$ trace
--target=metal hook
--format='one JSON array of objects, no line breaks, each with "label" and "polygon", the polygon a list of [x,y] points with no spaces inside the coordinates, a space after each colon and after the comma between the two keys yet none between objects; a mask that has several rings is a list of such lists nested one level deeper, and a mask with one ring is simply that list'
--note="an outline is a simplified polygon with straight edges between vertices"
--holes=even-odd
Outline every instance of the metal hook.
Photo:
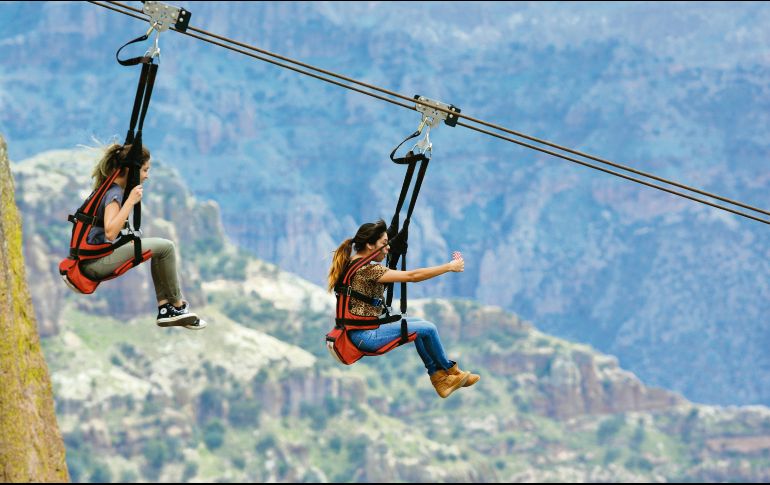
[{"label": "metal hook", "polygon": [[160,30],[158,27],[158,22],[153,22],[152,26],[148,31],[148,35],[153,29],[156,30],[156,34],[153,45],[151,46],[145,54],[145,56],[152,58],[158,57],[160,61],[160,53],[159,42]]},{"label": "metal hook", "polygon": [[[429,137],[432,124],[428,123],[426,132],[424,138],[415,144],[412,149],[413,153],[417,149],[421,150],[422,155],[428,152],[432,152],[432,144]],[[421,123],[422,126],[425,123]]]}]

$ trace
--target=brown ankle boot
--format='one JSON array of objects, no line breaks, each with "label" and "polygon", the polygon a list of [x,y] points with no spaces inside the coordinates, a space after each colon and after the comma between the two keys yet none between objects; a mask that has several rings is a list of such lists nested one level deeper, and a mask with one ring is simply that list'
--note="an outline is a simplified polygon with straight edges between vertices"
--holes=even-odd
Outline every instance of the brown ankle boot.
[{"label": "brown ankle boot", "polygon": [[[466,382],[462,387],[469,387],[477,383],[480,379],[480,375],[469,373],[469,376]],[[447,370],[447,373],[453,375],[459,375],[465,371],[460,370],[456,362],[451,368]]]},{"label": "brown ankle boot", "polygon": [[451,375],[445,370],[439,370],[430,376],[431,382],[440,397],[445,398],[449,396],[453,392],[465,384],[470,374],[467,372],[460,373],[456,375]]}]

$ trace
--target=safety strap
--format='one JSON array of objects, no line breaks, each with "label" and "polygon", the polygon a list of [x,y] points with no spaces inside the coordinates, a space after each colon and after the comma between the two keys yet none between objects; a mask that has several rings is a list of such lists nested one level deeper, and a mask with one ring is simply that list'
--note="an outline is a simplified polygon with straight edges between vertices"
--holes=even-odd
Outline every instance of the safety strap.
[{"label": "safety strap", "polygon": [[68,221],[74,223],[79,221],[92,226],[97,227],[104,228],[104,222],[103,218],[91,216],[79,211],[78,211],[73,215],[68,215]]},{"label": "safety strap", "polygon": [[427,160],[429,158],[423,154],[415,154],[410,150],[404,157],[394,158],[395,154],[400,147],[409,140],[414,138],[420,135],[421,130],[417,130],[406,138],[394,148],[390,155],[390,159],[397,164],[410,164],[417,161]]},{"label": "safety strap", "polygon": [[[411,150],[403,157],[396,158],[395,153],[405,142],[420,135],[421,130],[417,130],[405,139],[392,151],[390,158],[395,163],[408,165],[395,211],[389,227],[387,231],[390,245],[390,250],[387,264],[389,269],[397,269],[399,260],[401,260],[401,271],[406,271],[406,255],[408,248],[408,229],[430,158],[424,154],[414,154]],[[399,228],[400,214],[410,188],[416,167],[419,162],[419,167],[403,226]],[[403,316],[407,314],[407,283],[403,281],[400,285],[400,311]],[[386,286],[386,306],[391,307],[394,291],[394,284],[389,282]],[[405,343],[408,338],[408,331],[405,316],[401,323],[401,342]]]},{"label": "safety strap", "polygon": [[[132,190],[140,183],[140,175],[142,151],[142,131],[144,122],[149,106],[156,76],[158,67],[153,61],[152,57],[144,56],[121,61],[118,56],[119,52],[127,45],[147,39],[147,34],[125,44],[116,54],[116,58],[121,65],[129,66],[141,63],[142,67],[137,88],[129,126],[124,145],[130,144],[131,148],[125,159],[123,166],[128,168],[127,184],[124,190],[122,204],[126,203]],[[141,226],[141,201],[133,206],[133,216],[129,226],[130,232],[139,231]],[[142,259],[141,239],[136,236],[134,247],[134,263],[139,264]]]},{"label": "safety strap", "polygon": [[[399,227],[399,217],[411,183],[417,161],[410,163],[403,183],[396,210],[392,219],[388,232],[390,244],[390,251],[388,257],[388,268],[397,269],[399,260],[401,260],[401,271],[406,271],[406,256],[408,248],[408,232],[412,214],[414,210],[430,159],[422,154],[422,159],[418,160],[420,164],[403,226]],[[407,283],[401,282],[400,309],[402,314],[407,313]],[[387,306],[391,306],[393,298],[394,285],[390,283],[386,285],[387,291],[386,302]]]},{"label": "safety strap", "polygon": [[384,302],[384,298],[373,298],[367,295],[361,293],[355,290],[349,285],[338,285],[334,287],[335,294],[345,294],[350,297],[354,298],[367,304],[377,307],[381,306]]},{"label": "safety strap", "polygon": [[[112,175],[105,180],[86,200],[76,213],[80,213],[90,217],[95,217],[98,209],[107,191],[119,174],[116,170]],[[69,219],[75,219],[70,245],[70,257],[78,259],[80,248],[91,227],[86,223],[78,225],[74,216],[70,215]]]},{"label": "safety strap", "polygon": [[141,63],[152,63],[152,57],[148,56],[141,56],[123,60],[119,59],[119,54],[122,49],[129,45],[137,42],[141,42],[147,40],[152,29],[150,29],[146,34],[130,41],[120,47],[116,53],[116,59],[121,65],[126,66],[130,66],[135,65]]}]

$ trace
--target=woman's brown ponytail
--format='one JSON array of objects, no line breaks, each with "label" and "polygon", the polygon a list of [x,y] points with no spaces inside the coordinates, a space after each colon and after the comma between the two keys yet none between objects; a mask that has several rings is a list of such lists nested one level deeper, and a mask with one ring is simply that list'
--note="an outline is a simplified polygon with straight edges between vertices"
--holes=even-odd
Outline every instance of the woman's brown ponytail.
[{"label": "woman's brown ponytail", "polygon": [[[119,168],[130,152],[131,145],[110,144],[105,150],[104,154],[94,168],[91,175],[94,180],[94,191],[103,184],[107,178],[111,176],[115,170]],[[146,163],[150,158],[150,151],[143,145],[141,160],[142,164]]]},{"label": "woman's brown ponytail", "polygon": [[366,246],[366,244],[375,244],[386,230],[386,224],[382,219],[374,223],[367,223],[362,225],[357,232],[354,238],[346,239],[337,249],[334,253],[333,260],[328,277],[328,290],[331,292],[345,269],[350,262],[353,248],[357,251],[362,251]]},{"label": "woman's brown ponytail", "polygon": [[345,267],[350,263],[353,243],[353,238],[349,238],[344,241],[337,249],[334,253],[333,260],[328,277],[328,290],[332,292]]}]

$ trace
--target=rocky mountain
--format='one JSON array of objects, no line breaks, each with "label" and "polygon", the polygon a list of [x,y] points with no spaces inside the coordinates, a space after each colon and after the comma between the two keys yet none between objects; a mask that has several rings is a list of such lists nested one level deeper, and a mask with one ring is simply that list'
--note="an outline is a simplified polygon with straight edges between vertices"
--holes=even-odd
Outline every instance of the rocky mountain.
[{"label": "rocky mountain", "polygon": [[[115,295],[101,291],[120,280],[105,283],[92,297],[62,296],[51,333],[42,343],[50,368],[72,481],[104,482],[248,481],[367,482],[390,481],[591,481],[768,480],[767,451],[770,447],[770,411],[765,407],[724,408],[692,404],[676,393],[644,385],[636,376],[620,367],[616,358],[540,332],[530,323],[499,308],[462,300],[415,300],[409,311],[437,322],[451,357],[482,375],[482,382],[442,400],[437,397],[412,347],[344,368],[327,355],[322,335],[332,326],[334,298],[315,284],[237,250],[223,236],[216,206],[195,199],[185,187],[172,182],[181,176],[157,160],[145,196],[147,236],[160,229],[178,238],[184,264],[199,267],[197,310],[211,325],[201,332],[155,327],[152,311],[113,312]],[[24,200],[25,246],[36,240],[48,255],[68,239],[45,234],[44,211],[64,210],[88,180],[83,166],[94,151],[52,151],[17,164],[17,190]],[[45,265],[29,266],[32,293],[41,298],[61,283],[55,270]],[[146,286],[113,288],[138,300],[152,293]],[[71,191],[46,188],[47,174],[59,174]],[[136,278],[150,278],[135,269]]]},{"label": "rocky mountain", "polygon": [[[539,4],[535,3],[275,3],[185,4],[193,13],[193,25],[410,95],[417,93],[457,105],[469,114],[760,207],[767,207],[768,93],[767,24],[770,8],[762,3]],[[767,309],[770,270],[765,226],[458,128],[441,127],[433,133],[434,157],[412,225],[409,262],[416,266],[439,263],[454,250],[462,250],[468,262],[465,277],[422,285],[413,294],[473,299],[520,314],[554,335],[583,342],[612,355],[646,382],[674,390],[696,401],[727,404],[770,403]],[[420,121],[413,113],[172,33],[161,35],[162,63],[144,137],[156,155],[181,173],[194,194],[217,202],[229,238],[256,256],[318,283],[323,280],[329,252],[364,221],[391,216],[403,173],[386,156]],[[19,161],[41,152],[125,133],[137,72],[114,63],[116,48],[145,30],[138,21],[88,3],[7,3],[0,4],[0,40],[0,128],[12,141],[12,158]],[[39,304],[43,323],[54,310]]]},{"label": "rocky mountain", "polygon": [[3,337],[0,341],[0,381],[2,385],[0,396],[0,482],[65,482],[69,480],[64,445],[55,414],[52,387],[47,364],[41,350],[34,312],[27,285],[25,264],[22,252],[22,223],[15,202],[14,189],[4,137],[0,136],[0,329]]}]

